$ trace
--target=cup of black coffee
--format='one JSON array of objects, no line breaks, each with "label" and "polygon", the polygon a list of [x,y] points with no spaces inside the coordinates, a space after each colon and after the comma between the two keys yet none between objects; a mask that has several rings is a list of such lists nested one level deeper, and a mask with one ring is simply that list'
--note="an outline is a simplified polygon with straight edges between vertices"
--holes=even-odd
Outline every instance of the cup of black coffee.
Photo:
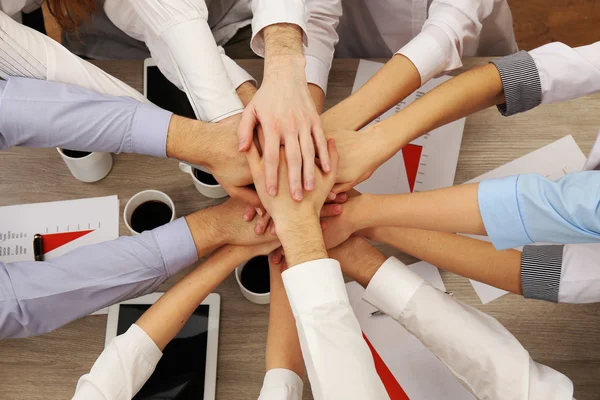
[{"label": "cup of black coffee", "polygon": [[170,197],[164,193],[156,190],[145,190],[134,195],[126,204],[123,215],[126,225],[132,234],[139,234],[145,231],[154,229],[173,221],[176,217],[174,204]]},{"label": "cup of black coffee", "polygon": [[95,152],[88,152],[57,148],[57,150],[73,176],[80,181],[89,183],[98,181],[106,177],[112,168],[113,162],[112,155],[109,153]]},{"label": "cup of black coffee", "polygon": [[193,178],[194,185],[199,192],[205,196],[211,198],[221,198],[227,196],[226,192],[209,171],[202,167],[198,166],[191,166],[184,163],[180,163],[179,166],[182,171],[189,174]]},{"label": "cup of black coffee", "polygon": [[235,277],[242,293],[248,300],[256,304],[269,304],[270,300],[270,276],[269,265],[267,256],[258,256],[251,259],[245,263],[237,267],[235,271]]}]

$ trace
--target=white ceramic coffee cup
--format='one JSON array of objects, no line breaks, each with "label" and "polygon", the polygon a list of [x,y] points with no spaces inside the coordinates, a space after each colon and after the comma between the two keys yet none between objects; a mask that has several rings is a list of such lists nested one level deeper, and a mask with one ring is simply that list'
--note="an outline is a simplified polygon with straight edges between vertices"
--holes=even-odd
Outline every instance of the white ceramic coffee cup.
[{"label": "white ceramic coffee cup", "polygon": [[266,293],[256,293],[251,291],[244,287],[241,281],[241,274],[243,269],[247,263],[247,262],[238,266],[235,270],[235,277],[237,282],[244,297],[251,302],[257,304],[262,305],[270,303],[270,292]]},{"label": "white ceramic coffee cup", "polygon": [[98,181],[106,177],[111,170],[113,165],[112,153],[96,152],[92,152],[85,157],[75,158],[65,155],[61,148],[57,148],[58,152],[67,166],[73,177],[83,182],[90,183]]},{"label": "white ceramic coffee cup", "polygon": [[192,177],[195,187],[200,193],[206,197],[218,199],[227,196],[226,192],[221,185],[217,184],[215,185],[211,185],[204,183],[197,179],[193,172],[193,168],[198,169],[206,173],[210,174],[210,172],[205,168],[198,166],[193,167],[185,163],[180,162],[179,165],[180,170],[188,174]]},{"label": "white ceramic coffee cup", "polygon": [[170,207],[172,211],[170,222],[176,219],[175,207],[171,198],[163,192],[156,190],[145,190],[134,195],[126,204],[124,209],[123,216],[126,226],[133,235],[141,233],[134,230],[131,225],[131,218],[135,209],[147,201],[158,201],[162,202]]}]

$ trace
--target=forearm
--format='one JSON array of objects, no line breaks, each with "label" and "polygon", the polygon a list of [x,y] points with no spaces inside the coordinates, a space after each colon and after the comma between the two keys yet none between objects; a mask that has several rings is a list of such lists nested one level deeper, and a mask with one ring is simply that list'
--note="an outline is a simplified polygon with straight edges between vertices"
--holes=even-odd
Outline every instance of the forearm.
[{"label": "forearm", "polygon": [[250,102],[256,93],[257,89],[253,81],[246,81],[236,88],[237,94],[242,103],[245,108]]},{"label": "forearm", "polygon": [[191,315],[198,306],[233,270],[238,265],[246,259],[248,253],[242,248],[234,248],[226,246],[213,253],[207,260],[194,270],[189,273],[167,292],[146,312],[138,320],[136,324],[145,331],[161,351],[183,327]]},{"label": "forearm", "polygon": [[365,236],[371,240],[387,244],[415,257],[448,271],[517,294],[522,294],[521,275],[521,252],[514,250],[497,251],[491,243],[450,233],[413,229],[389,227],[372,228],[364,232]]},{"label": "forearm", "polygon": [[287,262],[290,267],[310,261],[327,258],[327,251],[324,242],[323,237],[318,218],[316,215],[307,215],[293,214],[298,218],[287,218],[282,221],[275,220],[277,232],[285,252]]},{"label": "forearm", "polygon": [[351,236],[347,241],[336,247],[329,250],[330,257],[339,261],[343,272],[359,283],[362,287],[367,287],[370,281],[382,264],[386,261],[386,257],[380,252],[372,246],[365,240],[356,236]]},{"label": "forearm", "polygon": [[301,378],[304,373],[304,363],[294,317],[286,294],[281,275],[281,270],[280,266],[272,266],[270,269],[270,302],[269,325],[267,337],[266,354],[266,371],[274,369],[284,369],[291,370]]},{"label": "forearm", "polygon": [[489,64],[484,66],[475,68],[447,81],[408,106],[397,114],[379,123],[366,128],[371,132],[378,132],[394,153],[411,141],[436,128],[491,106],[504,103],[503,87],[499,72],[494,65]]},{"label": "forearm", "polygon": [[454,232],[481,235],[487,235],[480,213],[478,201],[478,184],[467,184],[448,188],[416,193],[392,195],[372,195],[364,194],[357,198],[359,205],[356,209],[356,215],[352,216],[356,230],[372,227],[385,226],[393,226],[447,232]]},{"label": "forearm", "polygon": [[[0,326],[0,338],[25,337],[46,333],[88,314],[121,301],[156,291],[162,282],[197,260],[197,250],[185,220],[179,219],[166,225],[133,237],[126,236],[112,241],[82,247],[49,261],[41,262],[18,262],[0,265]],[[52,301],[52,307],[48,308],[48,301]],[[46,284],[54,281],[54,285]]]},{"label": "forearm", "polygon": [[324,113],[321,118],[323,125],[325,132],[345,129],[358,130],[398,103],[421,85],[420,76],[418,71],[409,59],[402,55],[396,55],[389,61],[370,79],[356,92]]}]

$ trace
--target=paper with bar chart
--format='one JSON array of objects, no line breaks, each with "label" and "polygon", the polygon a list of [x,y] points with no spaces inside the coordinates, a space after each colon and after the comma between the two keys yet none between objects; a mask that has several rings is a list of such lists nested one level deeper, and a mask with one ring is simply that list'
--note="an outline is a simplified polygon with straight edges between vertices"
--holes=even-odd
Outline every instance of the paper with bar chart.
[{"label": "paper with bar chart", "polygon": [[[356,187],[359,192],[379,194],[409,193],[430,190],[453,185],[465,122],[464,118],[434,130],[408,144],[399,152],[384,164],[368,179]],[[392,116],[423,95],[450,78],[445,76],[432,79],[401,102],[384,113],[370,124],[376,123]],[[352,91],[354,93],[385,64],[364,60],[360,60]]]},{"label": "paper with bar chart", "polygon": [[[386,315],[370,316],[376,309],[362,299],[364,290],[357,282],[351,282],[346,284],[350,303],[357,318],[366,341],[373,355],[376,369],[386,389],[391,400],[429,400],[433,399],[456,400],[473,400],[474,396],[462,386],[445,365],[426,347],[415,337],[396,321]],[[408,267],[439,290],[446,291],[438,269],[434,266],[425,262],[419,262]]]},{"label": "paper with bar chart", "polygon": [[33,240],[35,234],[41,234],[43,239],[43,251],[45,260],[50,260],[81,246],[117,239],[119,231],[119,204],[117,196],[113,196],[54,202],[29,204],[0,207],[0,262],[34,261]]}]

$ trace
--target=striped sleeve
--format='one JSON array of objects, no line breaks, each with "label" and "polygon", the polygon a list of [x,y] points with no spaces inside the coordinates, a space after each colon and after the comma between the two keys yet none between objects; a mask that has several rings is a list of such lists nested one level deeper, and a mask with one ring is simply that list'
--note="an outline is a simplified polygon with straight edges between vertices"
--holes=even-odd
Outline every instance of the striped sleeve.
[{"label": "striped sleeve", "polygon": [[498,109],[502,115],[508,116],[527,111],[541,104],[542,97],[540,76],[535,62],[529,53],[521,51],[514,54],[491,61],[499,71],[503,87],[505,98],[505,103],[498,105]]},{"label": "striped sleeve", "polygon": [[523,296],[526,298],[531,298],[554,302],[558,302],[563,258],[563,245],[529,245],[524,247],[522,254],[521,267],[521,276]]}]

